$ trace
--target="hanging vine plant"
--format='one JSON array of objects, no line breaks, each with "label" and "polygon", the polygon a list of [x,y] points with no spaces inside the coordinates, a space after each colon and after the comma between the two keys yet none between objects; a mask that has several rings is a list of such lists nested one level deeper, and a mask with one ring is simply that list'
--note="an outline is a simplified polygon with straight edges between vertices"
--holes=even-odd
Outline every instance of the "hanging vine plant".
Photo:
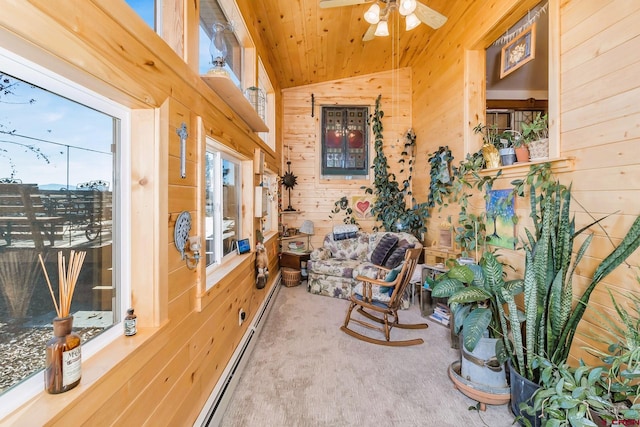
[{"label": "hanging vine plant", "polygon": [[430,166],[430,185],[428,199],[427,203],[429,207],[433,207],[437,204],[442,206],[451,192],[453,178],[451,172],[451,164],[453,157],[450,149],[446,146],[441,146],[428,159]]},{"label": "hanging vine plant", "polygon": [[[401,184],[397,181],[395,173],[389,172],[390,167],[383,149],[384,145],[382,120],[384,113],[380,108],[381,94],[376,100],[374,113],[371,118],[372,130],[375,138],[374,147],[376,155],[373,161],[372,167],[374,174],[373,188],[365,188],[365,193],[376,195],[371,211],[375,218],[381,223],[384,230],[393,232],[402,231],[408,232],[419,238],[426,229],[424,221],[428,216],[428,203],[417,203],[411,191],[411,182],[413,170],[414,150],[416,137],[414,132],[410,129],[405,135],[405,143],[400,163],[408,165],[409,170],[407,178],[403,180]],[[409,207],[406,200],[410,200]],[[400,172],[405,172],[403,167]],[[377,225],[373,230],[378,230]]]}]

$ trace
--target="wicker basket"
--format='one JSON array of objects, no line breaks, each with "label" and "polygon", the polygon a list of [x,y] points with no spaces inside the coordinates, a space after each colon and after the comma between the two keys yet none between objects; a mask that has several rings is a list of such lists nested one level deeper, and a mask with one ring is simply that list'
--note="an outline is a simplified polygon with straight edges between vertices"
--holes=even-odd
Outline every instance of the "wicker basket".
[{"label": "wicker basket", "polygon": [[282,274],[283,284],[287,287],[291,287],[299,285],[301,282],[301,271],[296,269],[288,268],[282,268]]},{"label": "wicker basket", "polygon": [[533,141],[529,143],[529,148],[530,160],[535,161],[533,160],[546,159],[549,157],[549,138]]}]

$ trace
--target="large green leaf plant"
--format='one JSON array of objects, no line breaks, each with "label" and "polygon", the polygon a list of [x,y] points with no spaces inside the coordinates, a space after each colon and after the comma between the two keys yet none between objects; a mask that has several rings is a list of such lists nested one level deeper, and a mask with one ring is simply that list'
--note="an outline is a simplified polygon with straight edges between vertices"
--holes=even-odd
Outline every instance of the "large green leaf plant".
[{"label": "large green leaf plant", "polygon": [[503,265],[492,252],[485,252],[479,265],[455,265],[446,273],[438,278],[431,284],[433,297],[447,297],[452,312],[455,332],[459,333],[462,328],[463,344],[467,351],[472,352],[482,337],[486,336],[499,339],[496,345],[496,355],[500,364],[504,363],[507,357],[502,338],[507,335],[508,329],[507,319],[503,306],[506,302],[503,294],[516,295],[522,292],[523,280],[517,280],[505,281],[503,277]]}]

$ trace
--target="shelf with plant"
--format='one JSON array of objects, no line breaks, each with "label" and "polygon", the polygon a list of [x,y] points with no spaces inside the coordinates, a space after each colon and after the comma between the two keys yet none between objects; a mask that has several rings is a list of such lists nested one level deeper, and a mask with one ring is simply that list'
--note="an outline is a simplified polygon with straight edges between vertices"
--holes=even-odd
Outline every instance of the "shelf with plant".
[{"label": "shelf with plant", "polygon": [[537,112],[530,123],[522,122],[521,127],[522,141],[528,148],[530,152],[530,156],[532,160],[543,159],[547,159],[549,156],[549,140],[548,119],[548,115]]}]

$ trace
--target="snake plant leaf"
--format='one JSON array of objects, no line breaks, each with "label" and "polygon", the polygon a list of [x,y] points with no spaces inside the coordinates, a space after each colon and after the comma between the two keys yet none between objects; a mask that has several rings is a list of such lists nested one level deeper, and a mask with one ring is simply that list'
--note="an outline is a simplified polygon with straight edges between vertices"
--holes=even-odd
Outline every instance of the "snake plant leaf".
[{"label": "snake plant leaf", "polygon": [[463,326],[463,340],[465,349],[472,352],[486,331],[491,321],[492,315],[491,310],[487,308],[476,308],[470,312],[468,316],[464,319]]},{"label": "snake plant leaf", "polygon": [[636,250],[640,247],[640,216],[635,219],[633,224],[621,242],[597,267],[590,284],[584,291],[577,304],[573,310],[559,341],[563,347],[563,351],[557,357],[566,359],[578,325],[585,311],[591,295],[596,286],[600,281],[621,264]]}]

